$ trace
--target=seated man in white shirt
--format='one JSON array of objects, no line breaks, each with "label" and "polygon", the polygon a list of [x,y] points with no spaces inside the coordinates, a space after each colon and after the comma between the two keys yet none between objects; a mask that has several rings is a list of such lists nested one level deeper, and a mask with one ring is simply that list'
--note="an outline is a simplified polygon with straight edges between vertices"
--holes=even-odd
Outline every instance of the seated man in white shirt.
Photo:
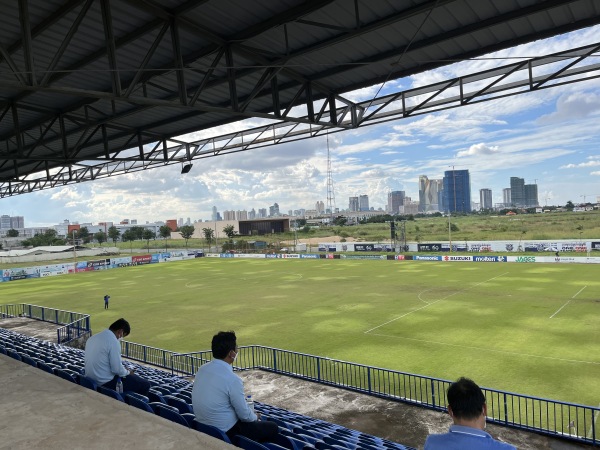
[{"label": "seated man in white shirt", "polygon": [[448,405],[448,412],[454,423],[450,428],[448,433],[431,435],[426,439],[424,450],[517,450],[514,446],[494,440],[491,435],[484,431],[486,424],[487,408],[485,396],[479,386],[471,380],[466,378],[461,378],[450,385],[447,393]]},{"label": "seated man in white shirt", "polygon": [[232,441],[235,435],[241,435],[258,442],[272,442],[278,434],[278,427],[274,422],[266,421],[260,421],[260,417],[249,407],[245,400],[243,380],[233,372],[232,365],[238,354],[235,332],[220,332],[213,337],[211,347],[214,360],[201,366],[195,378],[192,393],[192,402],[196,421],[201,423],[214,426],[226,433]]},{"label": "seated man in white shirt", "polygon": [[129,370],[122,365],[121,352],[121,347],[119,340],[128,335],[131,329],[129,324],[125,319],[121,318],[116,321],[108,328],[99,333],[92,336],[87,340],[85,348],[85,376],[95,381],[99,386],[103,386],[114,390],[119,378],[122,380],[124,392],[131,391],[147,396],[150,388],[150,382],[139,376],[134,374],[134,370]]}]

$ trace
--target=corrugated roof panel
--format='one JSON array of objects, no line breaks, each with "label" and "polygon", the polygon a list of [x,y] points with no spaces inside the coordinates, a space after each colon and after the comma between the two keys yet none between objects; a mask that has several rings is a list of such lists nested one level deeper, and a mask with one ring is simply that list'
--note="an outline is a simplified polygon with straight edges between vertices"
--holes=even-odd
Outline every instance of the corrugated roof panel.
[{"label": "corrugated roof panel", "polygon": [[[168,23],[176,12],[184,11],[177,21],[188,99],[202,87],[196,106],[208,104],[231,110],[230,73],[233,77],[240,106],[266,75],[274,75],[266,67],[282,66],[276,75],[280,108],[285,109],[306,81],[313,81],[313,94],[317,98],[366,86],[392,77],[403,76],[446,64],[466,56],[474,56],[558,32],[564,32],[600,22],[600,2],[591,0],[439,0],[431,12],[426,0],[397,1],[373,0],[358,3],[359,18],[355,17],[355,4],[346,0],[319,3],[296,0],[230,0],[138,2],[110,0],[113,31],[115,39],[117,67],[123,92],[127,88],[164,23]],[[55,161],[62,156],[62,141],[57,123],[39,144],[39,132],[60,114],[80,118],[81,123],[66,122],[68,145],[73,148],[81,144],[83,134],[96,123],[105,123],[110,145],[123,145],[135,130],[174,135],[240,119],[239,112],[201,112],[178,106],[179,91],[176,60],[170,28],[164,35],[129,99],[114,98],[108,53],[100,2],[94,2],[58,62],[49,87],[20,85],[7,61],[0,57],[0,105],[4,110],[14,99],[27,151],[43,155],[56,151]],[[60,0],[27,0],[31,22],[34,68],[39,84],[85,2],[64,2]],[[25,50],[22,46],[18,2],[1,0],[0,42],[11,55],[11,60],[21,72],[26,68]],[[268,79],[244,112],[273,111],[271,84]],[[0,148],[13,152],[17,141],[11,114],[4,114],[0,127]],[[102,139],[94,137],[83,151],[88,157],[104,152]],[[217,54],[226,46],[232,51],[233,71],[228,70],[224,55],[211,70]],[[47,111],[32,111],[27,105],[34,105]],[[154,99],[171,102],[161,107]],[[9,175],[0,168],[0,179]]]}]

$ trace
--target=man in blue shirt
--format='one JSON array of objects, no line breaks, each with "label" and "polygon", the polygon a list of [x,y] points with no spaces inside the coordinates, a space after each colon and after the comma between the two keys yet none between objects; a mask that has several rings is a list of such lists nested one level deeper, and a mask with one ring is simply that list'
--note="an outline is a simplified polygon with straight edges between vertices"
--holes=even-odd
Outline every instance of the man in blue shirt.
[{"label": "man in blue shirt", "polygon": [[104,308],[107,309],[108,309],[109,305],[109,301],[110,297],[109,295],[105,295],[104,298]]},{"label": "man in blue shirt", "polygon": [[132,391],[147,396],[150,388],[150,383],[142,377],[134,374],[134,370],[129,370],[122,365],[120,339],[130,334],[130,325],[125,319],[121,318],[116,321],[108,328],[99,333],[92,336],[87,340],[85,348],[85,376],[93,380],[100,386],[104,386],[114,390],[116,386],[118,379],[122,378],[123,388],[124,391]]},{"label": "man in blue shirt", "polygon": [[431,435],[426,439],[424,450],[517,450],[514,446],[494,440],[485,430],[486,425],[487,407],[485,397],[478,385],[468,378],[460,378],[459,380],[451,384],[447,392],[448,406],[448,412],[454,423],[450,428],[448,433]]},{"label": "man in blue shirt", "polygon": [[236,435],[241,435],[258,442],[272,442],[278,434],[278,427],[274,422],[266,421],[260,421],[260,417],[248,406],[244,394],[243,380],[233,372],[232,365],[238,354],[235,332],[229,332],[220,332],[212,338],[212,348],[213,360],[201,366],[196,375],[192,393],[192,402],[196,421],[201,423],[214,426],[226,433],[231,440]]}]

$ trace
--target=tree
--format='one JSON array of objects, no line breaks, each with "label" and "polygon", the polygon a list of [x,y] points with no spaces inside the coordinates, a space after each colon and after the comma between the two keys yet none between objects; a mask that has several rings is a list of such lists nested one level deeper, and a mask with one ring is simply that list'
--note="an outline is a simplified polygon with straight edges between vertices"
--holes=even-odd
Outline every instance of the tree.
[{"label": "tree", "polygon": [[130,251],[132,251],[132,244],[131,244],[135,239],[135,235],[130,228],[127,231],[126,229],[122,236],[122,241],[125,242],[130,241]]},{"label": "tree", "polygon": [[202,231],[204,235],[206,241],[209,247],[214,235],[214,230],[211,228],[202,228]]},{"label": "tree", "polygon": [[77,238],[83,241],[83,243],[88,243],[90,242],[92,237],[87,227],[84,226],[79,229],[77,233]]},{"label": "tree", "polygon": [[40,246],[61,245],[65,245],[65,240],[57,238],[57,234],[56,230],[52,229],[48,229],[43,233],[39,233],[29,239],[23,241],[22,244],[25,246],[29,246],[36,247]]},{"label": "tree", "polygon": [[181,227],[180,227],[179,231],[181,235],[185,240],[186,248],[187,250],[188,241],[193,235],[195,231],[195,227],[192,225],[185,225]]},{"label": "tree", "polygon": [[571,200],[567,201],[567,202],[565,206],[565,208],[571,211],[573,210],[575,206]]},{"label": "tree", "polygon": [[100,231],[94,234],[94,238],[101,246],[102,244],[102,243],[107,241],[107,235],[104,231]]},{"label": "tree", "polygon": [[236,233],[234,230],[234,226],[232,225],[228,225],[223,228],[223,231],[229,239],[233,238],[236,234]]},{"label": "tree", "polygon": [[159,228],[159,235],[163,238],[165,239],[165,248],[167,248],[167,240],[170,236],[171,234],[171,230],[169,226],[165,225],[164,225]]},{"label": "tree", "polygon": [[144,239],[143,235],[146,228],[139,226],[135,226],[131,228],[130,229],[135,240],[140,240]]},{"label": "tree", "polygon": [[338,216],[334,219],[333,224],[339,226],[343,226],[347,223],[348,219],[346,217],[342,216]]},{"label": "tree", "polygon": [[19,235],[19,231],[11,228],[11,229],[8,230],[6,234],[7,237],[18,237]]},{"label": "tree", "polygon": [[121,233],[115,226],[111,226],[108,230],[108,238],[109,238],[114,242],[112,243],[116,244],[116,242],[119,238]]},{"label": "tree", "polygon": [[147,249],[149,252],[149,240],[151,239],[155,239],[156,235],[155,234],[152,230],[145,228],[143,228],[141,239],[145,240],[147,243]]}]

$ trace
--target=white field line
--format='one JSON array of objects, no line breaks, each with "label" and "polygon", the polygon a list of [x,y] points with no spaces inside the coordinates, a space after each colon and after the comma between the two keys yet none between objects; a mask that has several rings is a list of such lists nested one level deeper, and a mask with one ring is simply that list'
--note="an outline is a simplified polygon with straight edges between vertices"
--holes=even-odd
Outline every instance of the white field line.
[{"label": "white field line", "polygon": [[569,300],[557,310],[554,314],[549,317],[550,319],[554,317],[556,315],[565,307],[580,293],[587,287],[587,285],[582,288]]},{"label": "white field line", "polygon": [[424,303],[426,304],[430,304],[431,303],[421,298],[421,295],[431,291],[435,289],[436,288],[432,288],[430,289],[429,289],[422,291],[418,294],[418,299]]},{"label": "white field line", "polygon": [[364,332],[365,334],[400,319],[437,303],[457,294],[464,292],[495,279],[505,275],[510,272],[507,272],[497,276],[481,282],[467,288],[457,291],[442,298],[438,300],[428,303],[424,306],[420,307],[402,315],[388,321],[370,329]]},{"label": "white field line", "polygon": [[416,341],[425,343],[441,345],[466,349],[470,349],[480,351],[500,353],[518,356],[523,356],[533,358],[545,359],[566,362],[596,365],[600,366],[600,362],[570,359],[548,356],[537,355],[525,353],[502,350],[491,349],[486,347],[481,347],[464,345],[421,339],[398,336],[377,333],[373,333],[372,336],[376,336],[397,339]]},{"label": "white field line", "polygon": [[[599,412],[596,412],[594,415],[592,422],[592,426],[590,426],[590,428],[588,432],[587,438],[590,439],[592,438],[592,432],[597,421],[599,414],[600,416]],[[600,409],[600,404],[598,406]],[[597,427],[596,425],[596,429],[597,431]]]}]

